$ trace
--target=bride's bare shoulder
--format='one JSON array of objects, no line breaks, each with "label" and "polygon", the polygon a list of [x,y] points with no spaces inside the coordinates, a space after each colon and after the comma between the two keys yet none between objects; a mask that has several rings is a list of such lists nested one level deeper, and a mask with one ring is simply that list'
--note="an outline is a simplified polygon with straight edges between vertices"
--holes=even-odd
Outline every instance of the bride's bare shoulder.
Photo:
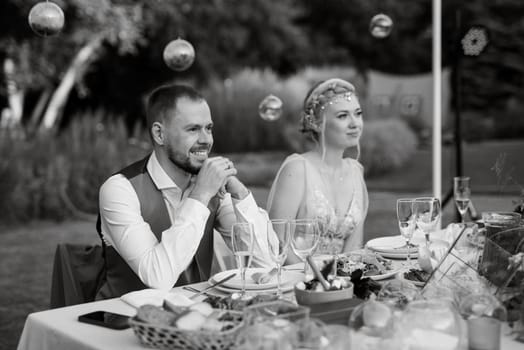
[{"label": "bride's bare shoulder", "polygon": [[343,160],[349,165],[357,168],[361,171],[363,172],[364,170],[364,166],[358,160],[348,157]]},{"label": "bride's bare shoulder", "polygon": [[302,154],[294,153],[287,157],[282,165],[281,172],[281,176],[292,177],[303,176],[304,172],[304,165],[305,159]]}]

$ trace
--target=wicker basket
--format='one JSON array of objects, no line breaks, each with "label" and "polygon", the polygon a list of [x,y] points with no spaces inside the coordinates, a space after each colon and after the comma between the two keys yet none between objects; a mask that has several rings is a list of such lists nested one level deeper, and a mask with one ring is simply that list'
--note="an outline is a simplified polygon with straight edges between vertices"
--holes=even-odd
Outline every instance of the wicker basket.
[{"label": "wicker basket", "polygon": [[229,311],[224,311],[219,315],[229,314],[235,326],[233,328],[223,331],[191,331],[183,330],[170,326],[163,326],[144,322],[134,317],[129,320],[130,325],[136,335],[144,345],[161,349],[177,349],[200,350],[223,350],[233,348],[237,339],[237,335],[243,326],[243,315],[241,312]]}]

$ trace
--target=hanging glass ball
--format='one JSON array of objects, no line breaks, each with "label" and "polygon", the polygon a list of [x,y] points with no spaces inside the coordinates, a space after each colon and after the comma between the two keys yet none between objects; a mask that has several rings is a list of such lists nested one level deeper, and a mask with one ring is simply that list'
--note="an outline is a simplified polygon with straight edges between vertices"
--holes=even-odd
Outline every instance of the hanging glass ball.
[{"label": "hanging glass ball", "polygon": [[379,39],[386,38],[391,32],[393,26],[393,22],[391,18],[384,14],[376,14],[371,20],[369,29],[372,36]]},{"label": "hanging glass ball", "polygon": [[163,52],[163,57],[164,61],[169,68],[175,71],[183,71],[189,68],[193,63],[195,59],[195,51],[191,43],[183,39],[178,38],[178,39],[171,41],[165,48]]},{"label": "hanging glass ball", "polygon": [[281,117],[282,113],[283,102],[276,96],[271,94],[267,96],[260,102],[258,110],[261,118],[266,121],[273,121],[277,120]]},{"label": "hanging glass ball", "polygon": [[28,17],[28,21],[31,28],[35,33],[41,36],[51,36],[59,33],[63,28],[65,20],[64,14],[61,8],[56,4],[52,2],[40,2],[35,5],[31,9]]}]

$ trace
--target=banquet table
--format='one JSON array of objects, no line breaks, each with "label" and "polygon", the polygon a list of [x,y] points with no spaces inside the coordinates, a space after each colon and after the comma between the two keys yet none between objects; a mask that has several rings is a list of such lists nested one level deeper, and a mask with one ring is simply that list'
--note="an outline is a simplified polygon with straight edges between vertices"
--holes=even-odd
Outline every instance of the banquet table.
[{"label": "banquet table", "polygon": [[[136,314],[136,308],[118,298],[93,302],[28,314],[18,345],[18,350],[73,350],[136,349],[147,349],[133,333],[133,329],[116,330],[79,322],[78,316],[95,311],[107,311],[132,316]],[[501,350],[524,350],[524,344],[514,340],[510,334],[510,329],[507,324],[503,324],[501,334]],[[172,291],[190,296],[194,293],[181,287],[177,287]],[[208,286],[210,282],[201,282],[191,285],[196,289],[201,290]],[[436,237],[450,241],[450,239],[445,237],[446,231],[441,230]],[[226,295],[213,288],[211,294]],[[290,269],[303,266],[299,264],[295,266],[285,266]],[[396,264],[401,264],[401,260],[394,260]],[[288,293],[287,297],[293,297],[293,293]],[[198,300],[205,299],[202,295]]]},{"label": "banquet table", "polygon": [[[140,344],[139,340],[133,333],[132,329],[116,330],[79,322],[77,317],[90,312],[102,310],[132,316],[136,314],[136,309],[118,298],[87,303],[28,314],[21,336],[17,350],[80,350],[127,349],[131,350],[148,348]],[[191,285],[199,289],[203,288],[208,285],[208,281]],[[174,288],[178,292],[191,295],[192,293],[180,288]]]},{"label": "banquet table", "polygon": [[[136,309],[118,298],[93,302],[28,314],[18,346],[18,350],[98,350],[123,349],[136,350],[148,348],[141,344],[130,328],[123,330],[114,330],[94,325],[78,322],[78,316],[87,313],[100,310],[113,312],[132,316],[136,313]],[[511,329],[505,324],[502,330],[501,350],[524,350],[524,345],[512,339],[509,333]],[[202,282],[192,285],[195,289],[204,289],[209,282]],[[193,293],[178,287],[176,291],[189,296]]]}]

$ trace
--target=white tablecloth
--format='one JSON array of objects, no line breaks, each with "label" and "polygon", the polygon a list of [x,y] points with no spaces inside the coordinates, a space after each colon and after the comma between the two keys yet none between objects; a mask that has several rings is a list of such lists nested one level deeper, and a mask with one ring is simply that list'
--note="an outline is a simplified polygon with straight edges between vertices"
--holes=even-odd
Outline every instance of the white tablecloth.
[{"label": "white tablecloth", "polygon": [[[121,330],[114,330],[94,325],[78,322],[78,316],[90,312],[102,310],[133,316],[136,312],[134,308],[118,298],[33,313],[27,317],[17,350],[101,350],[126,349],[130,350],[147,348],[141,345],[131,329]],[[509,335],[509,327],[505,325],[502,332],[501,350],[524,350],[524,344],[512,340]],[[200,290],[208,286],[207,281],[193,285],[195,288]],[[193,294],[179,287],[176,291],[189,295]]]},{"label": "white tablecloth", "polygon": [[[130,328],[123,330],[115,330],[94,325],[78,322],[78,316],[91,312],[102,310],[132,316],[136,314],[136,309],[117,298],[107,300],[82,304],[39,312],[33,313],[27,317],[18,346],[18,350],[103,350],[124,349],[128,350],[141,349],[147,349],[139,341]],[[200,289],[208,285],[206,281],[193,286]],[[181,293],[187,293],[183,289],[177,288]],[[191,295],[191,291],[186,294]]]}]

